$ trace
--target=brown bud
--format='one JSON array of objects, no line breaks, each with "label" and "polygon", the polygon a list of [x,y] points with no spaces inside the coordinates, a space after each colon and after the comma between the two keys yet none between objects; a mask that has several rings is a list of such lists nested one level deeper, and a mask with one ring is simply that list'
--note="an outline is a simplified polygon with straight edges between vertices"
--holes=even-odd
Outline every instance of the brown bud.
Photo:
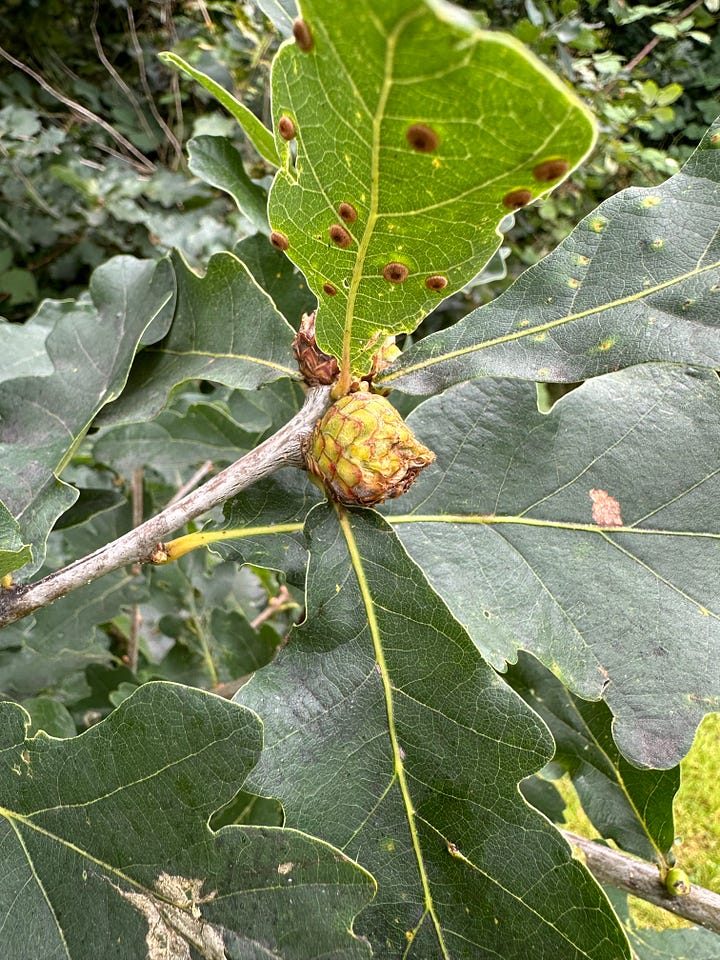
[{"label": "brown bud", "polygon": [[301,373],[305,382],[310,385],[331,384],[337,379],[339,372],[338,364],[336,358],[321,351],[317,345],[315,337],[315,312],[303,315],[299,330],[293,342],[293,350]]}]

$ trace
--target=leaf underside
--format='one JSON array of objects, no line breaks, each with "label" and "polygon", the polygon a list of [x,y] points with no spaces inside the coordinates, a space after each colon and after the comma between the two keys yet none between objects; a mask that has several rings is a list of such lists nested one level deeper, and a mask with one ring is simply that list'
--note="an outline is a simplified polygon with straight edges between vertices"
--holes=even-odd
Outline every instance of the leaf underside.
[{"label": "leaf underside", "polygon": [[[500,246],[499,223],[519,195],[525,202],[545,195],[587,154],[594,141],[594,124],[580,100],[512,37],[477,30],[468,14],[419,0],[389,0],[381,5],[367,0],[341,5],[332,0],[305,0],[301,11],[312,37],[310,50],[292,42],[282,47],[272,66],[273,118],[282,165],[270,189],[269,221],[318,298],[317,337],[323,350],[349,360],[355,373],[366,372],[383,336],[413,330],[440,301],[472,279]],[[547,173],[549,161],[561,161],[552,178]]]}]

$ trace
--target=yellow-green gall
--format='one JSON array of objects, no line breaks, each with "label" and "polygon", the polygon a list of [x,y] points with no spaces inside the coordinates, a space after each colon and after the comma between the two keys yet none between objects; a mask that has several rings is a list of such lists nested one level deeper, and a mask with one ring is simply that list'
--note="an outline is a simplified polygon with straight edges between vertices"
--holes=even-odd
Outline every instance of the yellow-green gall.
[{"label": "yellow-green gall", "polygon": [[358,392],[341,397],[317,424],[309,442],[306,459],[309,471],[321,480],[330,497],[348,505],[371,506],[401,495],[411,486],[422,469],[435,459],[435,455],[417,440],[401,416],[388,400],[377,394]]},{"label": "yellow-green gall", "polygon": [[675,897],[689,895],[691,886],[688,876],[682,869],[673,866],[667,873],[665,880],[665,885],[669,895]]}]

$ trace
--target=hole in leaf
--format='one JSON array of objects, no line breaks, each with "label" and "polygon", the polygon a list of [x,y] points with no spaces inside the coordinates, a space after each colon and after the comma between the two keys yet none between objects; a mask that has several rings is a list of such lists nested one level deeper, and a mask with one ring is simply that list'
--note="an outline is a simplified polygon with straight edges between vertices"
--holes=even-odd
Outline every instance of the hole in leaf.
[{"label": "hole in leaf", "polygon": [[410,146],[418,152],[427,153],[433,152],[439,145],[439,138],[436,132],[429,126],[422,124],[412,124],[406,131],[406,138]]}]

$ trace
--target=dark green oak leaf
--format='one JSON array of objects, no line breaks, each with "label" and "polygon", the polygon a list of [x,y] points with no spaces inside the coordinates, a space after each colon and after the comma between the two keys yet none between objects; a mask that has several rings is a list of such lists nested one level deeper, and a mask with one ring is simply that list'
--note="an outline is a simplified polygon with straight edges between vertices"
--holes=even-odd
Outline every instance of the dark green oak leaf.
[{"label": "dark green oak leaf", "polygon": [[139,688],[102,722],[73,739],[57,740],[42,734],[26,739],[27,714],[17,704],[0,703],[0,830],[3,854],[0,900],[4,960],[91,960],[111,956],[120,960],[166,956],[184,960],[197,955],[209,958],[311,960],[322,942],[325,956],[338,960],[369,958],[369,948],[350,933],[352,918],[373,893],[372,879],[333,847],[296,831],[272,827],[226,827],[215,833],[207,827],[211,813],[231,799],[260,752],[262,731],[256,716],[223,699],[175,684],[152,683]]},{"label": "dark green oak leaf", "polygon": [[33,561],[23,569],[23,577],[31,575],[43,562],[47,535],[58,517],[74,503],[78,491],[58,479],[100,409],[122,393],[137,346],[161,335],[170,323],[175,295],[175,280],[168,260],[144,261],[125,256],[113,258],[94,272],[90,284],[91,299],[55,303],[46,300],[38,312],[54,317],[53,327],[44,344],[54,367],[53,374],[18,378],[0,384],[0,498],[18,521],[23,539],[33,547]]},{"label": "dark green oak leaf", "polygon": [[368,938],[377,957],[476,959],[480,957],[618,960],[629,955],[624,936],[602,893],[552,826],[522,800],[517,783],[551,757],[552,743],[543,724],[484,662],[467,635],[406,554],[389,525],[374,511],[347,512],[320,504],[305,525],[310,545],[306,623],[294,633],[271,666],[256,673],[235,699],[257,710],[264,724],[266,746],[246,788],[282,801],[287,824],[323,837],[370,870],[379,883],[374,903],[356,919],[355,930]]},{"label": "dark green oak leaf", "polygon": [[518,648],[530,651],[576,694],[593,700],[602,695],[615,716],[613,735],[624,756],[638,765],[673,767],[688,750],[701,716],[720,707],[720,674],[713,666],[720,654],[720,530],[717,507],[720,496],[720,384],[714,372],[663,364],[649,364],[593,379],[560,399],[547,416],[537,411],[535,385],[518,381],[474,380],[420,404],[407,419],[415,432],[438,456],[405,496],[386,505],[403,543],[484,654],[499,669],[516,659]]},{"label": "dark green oak leaf", "polygon": [[664,770],[641,769],[629,763],[620,753],[612,737],[612,713],[603,701],[590,702],[574,696],[543,666],[527,654],[521,654],[517,664],[508,668],[507,679],[510,684],[548,725],[556,745],[554,761],[569,773],[585,813],[603,838],[615,841],[619,847],[644,859],[655,861],[664,871],[674,860],[669,851],[675,841],[673,802],[680,784],[680,767]]},{"label": "dark green oak leaf", "polygon": [[502,295],[449,328],[431,335],[412,346],[378,382],[410,393],[431,394],[455,383],[488,374],[554,382],[573,382],[631,365],[651,361],[681,362],[720,367],[720,120],[713,125],[683,169],[659,187],[626,189],[600,204],[548,257],[527,271]]}]

